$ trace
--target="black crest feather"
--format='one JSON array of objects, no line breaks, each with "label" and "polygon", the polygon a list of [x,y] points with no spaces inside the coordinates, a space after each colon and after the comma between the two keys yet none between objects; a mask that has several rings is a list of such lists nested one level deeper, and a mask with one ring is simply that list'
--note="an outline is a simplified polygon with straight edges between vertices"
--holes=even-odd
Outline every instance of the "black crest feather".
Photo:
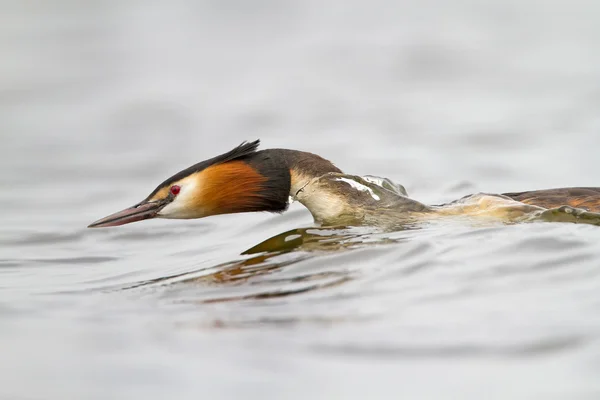
[{"label": "black crest feather", "polygon": [[192,174],[203,170],[211,166],[228,162],[246,157],[255,153],[260,143],[260,140],[256,140],[252,142],[247,142],[245,141],[235,148],[225,153],[193,165],[183,170],[172,176],[160,184],[148,197],[148,199],[152,198],[160,189],[188,176]]}]

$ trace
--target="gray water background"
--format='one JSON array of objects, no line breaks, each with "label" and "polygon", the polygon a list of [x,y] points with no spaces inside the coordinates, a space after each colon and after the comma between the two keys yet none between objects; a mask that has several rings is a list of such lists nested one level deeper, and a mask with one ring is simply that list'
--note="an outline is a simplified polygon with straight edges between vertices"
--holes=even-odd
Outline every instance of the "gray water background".
[{"label": "gray water background", "polygon": [[87,230],[87,223],[142,200],[160,181],[181,169],[229,149],[243,140],[262,139],[262,146],[301,149],[321,154],[349,173],[382,175],[403,184],[414,199],[438,204],[477,191],[502,192],[564,186],[600,186],[600,5],[594,1],[301,1],[52,1],[0,1],[0,399],[6,399],[221,398],[600,399],[600,230],[593,226],[542,223],[510,226],[449,223],[393,233],[362,231],[312,231],[318,243],[238,268],[241,253],[268,238],[290,230],[312,226],[311,214],[295,203],[285,215],[253,214],[222,216],[193,221],[149,221],[108,230]]}]

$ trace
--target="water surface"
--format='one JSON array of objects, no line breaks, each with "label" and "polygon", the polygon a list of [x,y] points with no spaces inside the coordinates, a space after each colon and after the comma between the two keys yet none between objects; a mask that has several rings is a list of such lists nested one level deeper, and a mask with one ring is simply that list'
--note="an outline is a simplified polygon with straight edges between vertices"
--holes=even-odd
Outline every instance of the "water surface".
[{"label": "water surface", "polygon": [[318,228],[298,203],[283,215],[247,214],[188,221],[149,221],[106,230],[86,230],[91,221],[142,200],[160,181],[187,166],[228,150],[243,140],[262,139],[263,146],[309,150],[330,159],[347,173],[386,176],[402,184],[416,200],[437,204],[479,191],[495,193],[565,186],[599,186],[600,32],[596,2],[527,1],[321,2],[212,2],[172,1],[164,4],[122,0],[82,3],[25,1],[1,3],[0,24],[0,283],[0,399],[214,398],[409,398],[594,399],[600,397],[600,230],[595,226],[543,223],[475,226],[454,221],[389,232],[368,228]]}]

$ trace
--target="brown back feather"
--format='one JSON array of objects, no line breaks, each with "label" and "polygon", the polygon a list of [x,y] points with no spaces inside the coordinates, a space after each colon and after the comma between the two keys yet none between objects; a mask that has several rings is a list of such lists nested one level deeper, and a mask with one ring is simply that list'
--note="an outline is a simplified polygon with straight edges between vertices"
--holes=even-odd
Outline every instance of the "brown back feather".
[{"label": "brown back feather", "polygon": [[566,205],[574,207],[581,208],[594,212],[600,212],[600,188],[588,187],[576,187],[574,188],[562,188],[512,193],[505,193],[504,195],[521,202],[546,208],[554,208]]}]

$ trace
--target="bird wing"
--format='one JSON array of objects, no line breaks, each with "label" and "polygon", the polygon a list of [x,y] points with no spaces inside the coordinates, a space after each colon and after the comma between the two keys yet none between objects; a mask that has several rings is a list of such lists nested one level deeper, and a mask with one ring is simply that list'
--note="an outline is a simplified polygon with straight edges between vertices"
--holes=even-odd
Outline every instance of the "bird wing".
[{"label": "bird wing", "polygon": [[504,193],[503,195],[526,204],[534,205],[550,209],[566,205],[573,207],[580,208],[594,212],[600,212],[600,187],[578,187],[574,188],[562,188],[522,192]]}]

